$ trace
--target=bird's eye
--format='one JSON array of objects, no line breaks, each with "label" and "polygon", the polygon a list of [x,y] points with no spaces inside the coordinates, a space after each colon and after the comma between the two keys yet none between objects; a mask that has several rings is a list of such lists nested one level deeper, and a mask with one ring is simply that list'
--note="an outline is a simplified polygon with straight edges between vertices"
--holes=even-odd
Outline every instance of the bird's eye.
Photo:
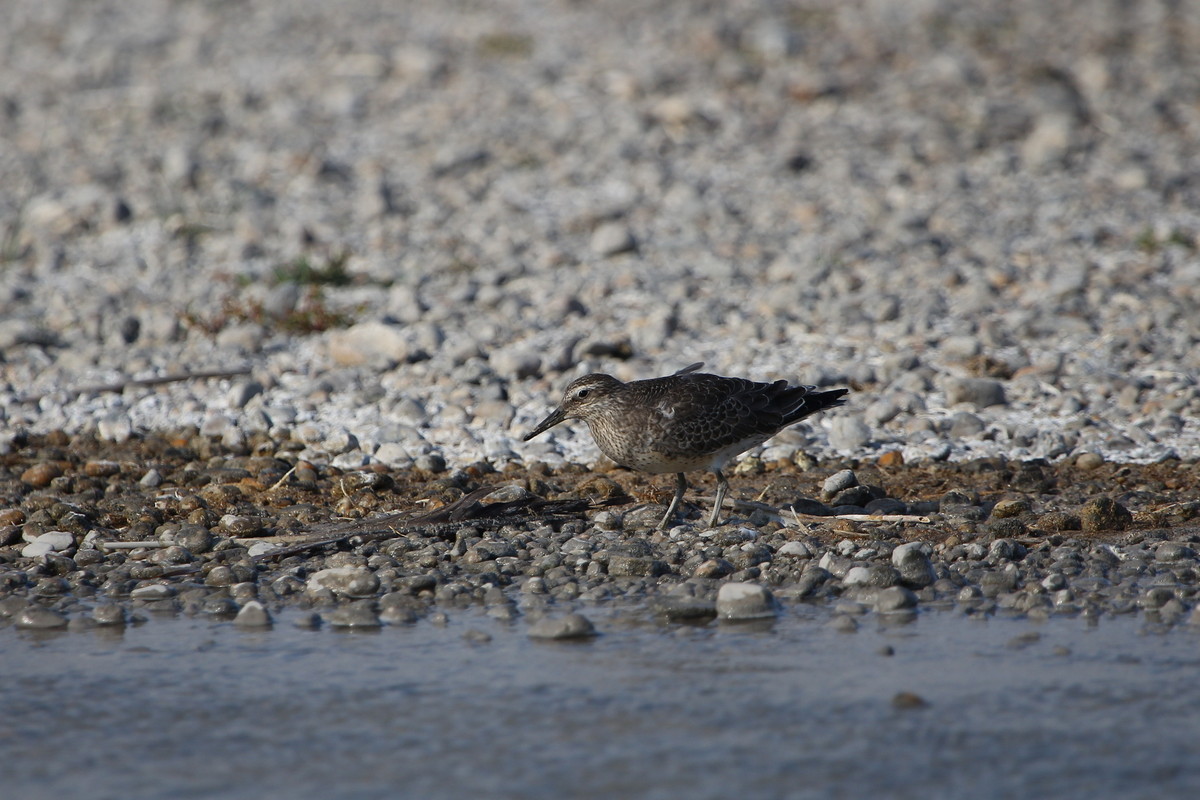
[{"label": "bird's eye", "polygon": [[583,388],[578,390],[576,394],[576,398],[581,400],[586,398],[590,393],[590,389],[586,388]]}]

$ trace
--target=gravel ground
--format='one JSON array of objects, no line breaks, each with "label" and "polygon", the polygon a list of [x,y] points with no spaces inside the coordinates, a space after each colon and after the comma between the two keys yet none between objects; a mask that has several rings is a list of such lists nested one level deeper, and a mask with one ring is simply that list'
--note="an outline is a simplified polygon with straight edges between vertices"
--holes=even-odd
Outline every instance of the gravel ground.
[{"label": "gravel ground", "polygon": [[[597,458],[586,432],[564,428],[527,446],[519,441],[572,376],[599,368],[625,379],[665,374],[696,360],[718,373],[853,388],[847,406],[779,436],[742,463],[743,482],[796,484],[773,505],[820,496],[822,480],[850,464],[863,486],[882,486],[861,465],[913,476],[847,506],[967,517],[858,531],[839,545],[835,525],[798,535],[766,517],[712,536],[692,526],[670,538],[615,536],[641,529],[623,505],[502,538],[517,556],[492,553],[494,532],[364,543],[332,557],[331,569],[370,566],[378,583],[370,597],[470,597],[647,594],[696,574],[811,596],[880,595],[866,604],[953,601],[1054,607],[1189,606],[1196,565],[1189,530],[1200,417],[1200,6],[1191,3],[885,2],[452,3],[298,2],[241,6],[151,1],[12,0],[0,43],[0,452],[8,464],[3,515],[10,610],[32,594],[57,609],[89,585],[121,602],[191,608],[218,591],[243,610],[255,592],[337,602],[338,591],[308,588],[315,566],[250,561],[226,516],[256,518],[271,535],[301,532],[311,507],[312,522],[377,509],[352,499],[365,490],[387,511],[452,502],[475,481],[506,483],[553,500]],[[148,554],[91,548],[85,538],[176,542],[186,522],[186,541]],[[1008,476],[960,500],[916,486],[944,469],[965,487]],[[1072,533],[1079,526],[1144,527],[1129,541]],[[301,462],[276,493],[318,493],[283,505],[263,493]],[[386,475],[392,487],[342,485],[342,475]],[[474,555],[477,572],[422,578]],[[1061,497],[1018,480],[1050,471]],[[155,580],[175,559],[201,572]],[[898,557],[893,545],[914,537],[934,544]],[[932,557],[934,582],[903,576]],[[1030,506],[993,521],[999,498]],[[621,473],[628,492],[652,492],[645,478]],[[128,515],[101,507],[130,494]],[[1081,496],[1070,477],[1091,463]],[[1080,574],[1110,583],[1076,587]]]},{"label": "gravel ground", "polygon": [[[0,618],[30,629],[129,624],[152,614],[207,615],[261,628],[284,608],[303,608],[302,624],[362,627],[407,623],[479,604],[500,620],[528,619],[530,636],[565,639],[592,634],[587,608],[615,603],[676,621],[747,620],[773,617],[785,603],[809,602],[832,608],[831,623],[854,631],[859,616],[873,611],[895,621],[910,618],[919,607],[1044,618],[1051,614],[1089,615],[1142,612],[1154,627],[1200,622],[1194,607],[1199,591],[1200,464],[1175,461],[1146,466],[1110,464],[1093,455],[1055,464],[990,459],[949,465],[883,467],[876,464],[760,465],[735,477],[735,494],[755,494],[718,528],[704,528],[694,505],[687,520],[666,532],[655,531],[670,484],[620,469],[597,474],[578,468],[497,471],[484,461],[439,475],[413,469],[348,471],[314,465],[264,439],[255,444],[258,455],[233,455],[194,432],[119,444],[60,433],[27,441],[0,462]],[[592,503],[587,509],[538,506],[538,498]]]}]

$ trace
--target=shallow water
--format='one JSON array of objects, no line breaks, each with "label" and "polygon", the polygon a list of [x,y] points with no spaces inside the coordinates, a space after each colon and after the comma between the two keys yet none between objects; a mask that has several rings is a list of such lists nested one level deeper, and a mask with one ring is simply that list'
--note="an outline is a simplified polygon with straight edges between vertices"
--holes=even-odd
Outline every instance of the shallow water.
[{"label": "shallow water", "polygon": [[[1200,635],[1190,629],[1148,634],[1139,618],[1056,619],[1040,624],[995,618],[979,621],[950,612],[924,612],[908,626],[881,625],[878,617],[863,617],[857,634],[837,633],[818,610],[800,606],[768,626],[668,626],[594,610],[587,612],[604,635],[583,643],[538,643],[527,638],[523,627],[462,611],[443,627],[426,622],[364,634],[294,628],[285,614],[271,631],[253,633],[199,619],[155,619],[117,634],[102,630],[45,635],[1,629],[0,756],[6,797],[228,797],[355,798],[382,797],[877,797],[1196,796],[1200,789]],[[892,704],[898,692],[915,692],[928,706],[901,710]],[[490,633],[491,640],[477,645],[462,636],[468,629]]]}]

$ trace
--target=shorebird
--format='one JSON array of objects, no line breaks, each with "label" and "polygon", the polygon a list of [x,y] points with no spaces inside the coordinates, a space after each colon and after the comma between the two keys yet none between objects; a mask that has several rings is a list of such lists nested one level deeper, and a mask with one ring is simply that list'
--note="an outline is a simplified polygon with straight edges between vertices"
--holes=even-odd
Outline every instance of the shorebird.
[{"label": "shorebird", "polygon": [[766,441],[785,428],[817,412],[843,404],[847,388],[820,392],[810,386],[791,386],[784,380],[767,383],[697,372],[703,365],[701,361],[668,376],[625,383],[609,375],[595,372],[576,379],[567,388],[558,407],[524,438],[525,442],[568,419],[584,419],[600,451],[621,466],[652,473],[676,473],[676,492],[658,528],[665,528],[678,509],[687,488],[685,473],[705,468],[715,474],[718,488],[708,527],[715,527],[729,485],[722,471],[730,459]]}]

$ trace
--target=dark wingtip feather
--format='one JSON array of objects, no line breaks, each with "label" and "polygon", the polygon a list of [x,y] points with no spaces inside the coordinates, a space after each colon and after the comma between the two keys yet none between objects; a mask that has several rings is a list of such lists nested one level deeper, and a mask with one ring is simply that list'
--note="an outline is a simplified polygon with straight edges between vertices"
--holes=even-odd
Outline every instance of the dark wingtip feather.
[{"label": "dark wingtip feather", "polygon": [[811,387],[802,387],[805,391],[800,401],[793,410],[788,413],[786,417],[787,424],[801,420],[811,415],[830,408],[841,406],[845,404],[844,396],[850,391],[844,388],[820,392],[814,392]]}]

